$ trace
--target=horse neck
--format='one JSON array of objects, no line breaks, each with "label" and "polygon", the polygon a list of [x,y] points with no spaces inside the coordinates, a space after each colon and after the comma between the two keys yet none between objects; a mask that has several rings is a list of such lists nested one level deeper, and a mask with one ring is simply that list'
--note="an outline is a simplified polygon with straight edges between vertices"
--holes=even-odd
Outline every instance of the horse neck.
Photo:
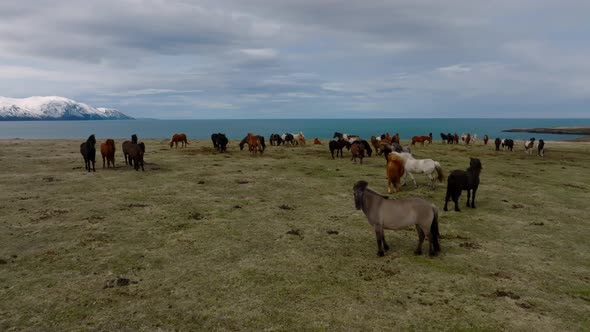
[{"label": "horse neck", "polygon": [[476,177],[480,177],[479,176],[481,172],[481,169],[477,169],[470,167],[467,170],[467,171],[470,175],[471,174]]},{"label": "horse neck", "polygon": [[[370,213],[370,211],[372,211],[373,206],[385,199],[383,196],[376,192],[375,193],[372,189],[366,188],[368,189],[365,189],[362,201],[362,209],[366,216],[369,217]],[[368,217],[369,222],[372,222],[370,217],[369,219]]]}]

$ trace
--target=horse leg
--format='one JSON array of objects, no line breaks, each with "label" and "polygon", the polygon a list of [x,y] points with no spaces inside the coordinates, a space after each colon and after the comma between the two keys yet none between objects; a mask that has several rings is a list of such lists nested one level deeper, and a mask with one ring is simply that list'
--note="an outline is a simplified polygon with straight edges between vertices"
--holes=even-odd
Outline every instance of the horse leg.
[{"label": "horse leg", "polygon": [[450,188],[447,188],[445,199],[444,211],[448,211],[448,203],[451,197],[451,192]]},{"label": "horse leg", "polygon": [[376,254],[380,257],[382,257],[384,256],[383,245],[383,230],[381,226],[375,226],[375,230],[378,248],[378,253]]},{"label": "horse leg", "polygon": [[415,179],[411,172],[406,172],[410,177],[412,180],[414,184],[414,187],[417,188],[417,184]]},{"label": "horse leg", "polygon": [[460,212],[460,209],[458,203],[459,196],[461,195],[461,191],[459,191],[452,194],[452,198],[455,206],[454,209],[456,212]]},{"label": "horse leg", "polygon": [[434,178],[433,173],[432,173],[428,175],[429,180],[430,178],[431,185],[431,189],[434,190],[435,190],[435,176]]},{"label": "horse leg", "polygon": [[389,251],[390,247],[389,246],[386,242],[384,235],[384,231],[381,232],[382,236],[382,240],[383,246],[384,251]]},{"label": "horse leg", "polygon": [[97,171],[95,169],[95,160],[94,159],[90,161],[92,161],[92,168],[93,172]]},{"label": "horse leg", "polygon": [[105,167],[105,161],[106,157],[104,156],[102,156],[103,166],[104,169]]},{"label": "horse leg", "polygon": [[417,235],[418,233],[418,239],[417,246],[414,252],[417,255],[421,255],[422,253],[422,245],[425,238],[425,234],[424,232],[419,225],[416,225]]},{"label": "horse leg", "polygon": [[476,208],[475,203],[475,195],[477,190],[476,186],[473,190],[472,195],[471,204],[471,208]]},{"label": "horse leg", "polygon": [[470,205],[471,191],[469,188],[467,191],[467,205],[465,206],[469,207],[470,207]]}]

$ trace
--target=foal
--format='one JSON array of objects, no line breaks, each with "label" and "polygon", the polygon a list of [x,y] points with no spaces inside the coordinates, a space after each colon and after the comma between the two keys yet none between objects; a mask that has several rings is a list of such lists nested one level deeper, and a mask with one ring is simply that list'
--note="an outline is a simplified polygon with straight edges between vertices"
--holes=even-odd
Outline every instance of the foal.
[{"label": "foal", "polygon": [[390,200],[369,188],[367,181],[358,181],[353,187],[355,206],[357,210],[362,209],[367,218],[368,222],[374,229],[376,236],[378,248],[378,256],[384,256],[384,251],[390,250],[385,240],[384,235],[384,229],[397,230],[404,229],[415,224],[419,239],[414,253],[418,255],[422,254],[422,244],[426,236],[429,241],[429,255],[433,256],[440,252],[438,220],[438,210],[435,205],[421,198],[410,198]]}]

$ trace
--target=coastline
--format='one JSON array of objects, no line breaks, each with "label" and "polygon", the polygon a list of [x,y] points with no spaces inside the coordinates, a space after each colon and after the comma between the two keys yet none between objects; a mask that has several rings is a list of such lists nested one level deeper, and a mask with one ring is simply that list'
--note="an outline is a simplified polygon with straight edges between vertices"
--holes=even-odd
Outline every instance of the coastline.
[{"label": "coastline", "polygon": [[562,127],[540,128],[517,128],[505,130],[502,132],[518,132],[535,133],[550,134],[573,135],[585,135],[574,139],[563,140],[569,142],[590,142],[590,127]]}]

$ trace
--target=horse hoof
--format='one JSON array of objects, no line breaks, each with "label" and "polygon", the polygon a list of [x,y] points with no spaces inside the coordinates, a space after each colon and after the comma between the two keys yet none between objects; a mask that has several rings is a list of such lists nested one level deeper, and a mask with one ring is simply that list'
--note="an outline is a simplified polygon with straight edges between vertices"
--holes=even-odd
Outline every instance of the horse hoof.
[{"label": "horse hoof", "polygon": [[377,255],[380,257],[383,257],[384,256],[384,252],[383,251],[379,251]]},{"label": "horse hoof", "polygon": [[448,211],[448,208],[446,207],[445,206],[443,210],[445,211]]},{"label": "horse hoof", "polygon": [[414,253],[416,255],[422,255],[422,251],[420,250],[415,250]]}]

